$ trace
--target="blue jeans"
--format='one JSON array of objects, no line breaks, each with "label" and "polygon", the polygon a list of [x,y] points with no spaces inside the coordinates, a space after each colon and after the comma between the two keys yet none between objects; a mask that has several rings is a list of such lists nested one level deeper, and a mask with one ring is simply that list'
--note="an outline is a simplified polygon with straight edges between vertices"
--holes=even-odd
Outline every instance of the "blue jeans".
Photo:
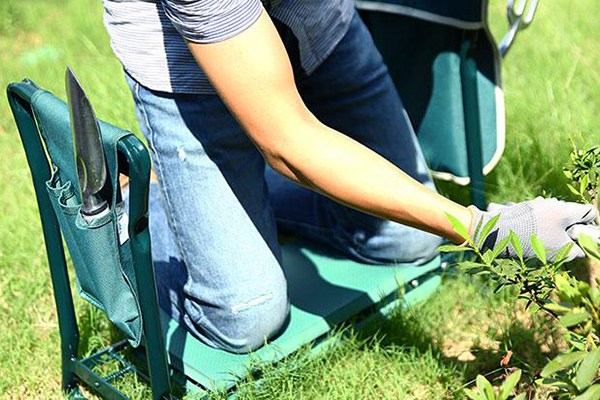
[{"label": "blue jeans", "polygon": [[[399,262],[424,263],[433,257],[442,239],[427,233],[358,212],[286,180],[267,167],[263,158],[216,95],[162,93],[149,90],[127,76],[134,98],[140,127],[148,142],[160,184],[151,187],[150,222],[153,254],[161,306],[204,343],[233,352],[244,352],[260,346],[282,328],[289,311],[286,283],[281,267],[281,253],[277,239],[278,233],[292,234],[321,242],[352,258],[368,263],[381,264]],[[330,56],[314,73],[306,75],[300,65],[296,40],[286,27],[278,26],[294,68],[297,85],[306,104],[323,123],[346,134],[376,151],[419,181],[435,190],[431,178],[407,116],[380,55],[360,18],[356,14],[347,33]]]}]

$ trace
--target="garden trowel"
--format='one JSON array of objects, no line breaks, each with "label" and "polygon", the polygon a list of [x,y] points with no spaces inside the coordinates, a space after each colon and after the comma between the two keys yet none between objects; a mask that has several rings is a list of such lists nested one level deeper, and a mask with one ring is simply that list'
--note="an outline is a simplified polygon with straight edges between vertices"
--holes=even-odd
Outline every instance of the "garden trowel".
[{"label": "garden trowel", "polygon": [[66,90],[68,98],[72,131],[75,160],[82,203],[81,211],[84,217],[88,220],[104,215],[108,210],[108,203],[100,197],[100,193],[106,183],[107,171],[105,157],[100,134],[99,126],[92,107],[83,89],[71,69],[67,67],[66,74]]}]

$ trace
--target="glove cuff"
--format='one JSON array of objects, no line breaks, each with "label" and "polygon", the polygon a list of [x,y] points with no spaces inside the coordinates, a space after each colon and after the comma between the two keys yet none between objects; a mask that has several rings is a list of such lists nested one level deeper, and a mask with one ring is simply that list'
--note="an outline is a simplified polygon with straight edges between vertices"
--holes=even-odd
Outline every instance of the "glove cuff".
[{"label": "glove cuff", "polygon": [[472,239],[473,238],[474,238],[475,229],[479,222],[484,216],[485,212],[479,209],[474,205],[469,205],[467,208],[471,215],[471,220],[470,225],[468,228],[468,232]]},{"label": "glove cuff", "polygon": [[[476,206],[472,205],[468,205],[470,206],[466,207],[469,212],[471,216],[469,226],[466,227],[468,232],[469,236],[474,239],[474,231],[481,218],[483,218],[483,211],[479,210]],[[464,240],[459,246],[465,247],[468,245],[468,241]]]}]

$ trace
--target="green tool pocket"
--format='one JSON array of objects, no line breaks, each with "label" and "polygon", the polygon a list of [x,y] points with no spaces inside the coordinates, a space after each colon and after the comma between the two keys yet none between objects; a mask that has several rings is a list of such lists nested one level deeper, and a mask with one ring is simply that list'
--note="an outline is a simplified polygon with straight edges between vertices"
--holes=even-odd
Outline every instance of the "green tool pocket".
[{"label": "green tool pocket", "polygon": [[126,336],[133,346],[139,345],[142,333],[142,322],[140,309],[134,285],[131,280],[133,268],[132,256],[129,241],[119,237],[118,221],[121,214],[114,205],[107,214],[89,221],[84,218],[80,212],[81,206],[70,181],[61,182],[59,170],[55,169],[51,179],[46,184],[50,199],[55,212],[75,269],[77,289],[82,298],[105,312],[109,318]]}]

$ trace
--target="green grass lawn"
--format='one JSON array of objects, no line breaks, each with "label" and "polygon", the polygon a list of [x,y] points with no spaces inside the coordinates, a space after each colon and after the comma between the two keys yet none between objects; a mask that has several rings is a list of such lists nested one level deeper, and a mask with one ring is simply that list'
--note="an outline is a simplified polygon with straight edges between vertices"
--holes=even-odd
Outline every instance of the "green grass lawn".
[{"label": "green grass lawn", "polygon": [[[263,383],[258,388],[248,383],[240,386],[240,399],[339,399],[388,398],[441,399],[462,398],[461,387],[470,385],[477,373],[489,374],[492,380],[506,372],[498,366],[508,348],[514,352],[510,365],[538,369],[560,344],[546,322],[532,317],[507,293],[492,294],[483,282],[473,282],[462,276],[447,277],[440,291],[425,304],[395,315],[390,319],[359,333],[350,332],[340,346],[310,360],[302,354],[276,368],[265,367]],[[507,151],[488,181],[491,201],[519,201],[545,192],[567,196],[561,170],[568,158],[571,139],[583,146],[598,143],[600,120],[600,49],[600,2],[593,0],[556,0],[542,3],[535,24],[520,37],[505,63],[504,75],[507,115]],[[0,397],[8,399],[60,398],[60,361],[58,329],[47,264],[31,181],[23,152],[6,100],[0,100],[0,303]],[[131,99],[118,62],[112,54],[102,23],[101,0],[0,0],[0,86],[28,77],[64,99],[64,69],[69,64],[77,73],[93,103],[99,117],[138,132]],[[82,325],[82,352],[90,352],[109,343],[110,335],[105,318],[78,299],[76,308]],[[505,30],[502,0],[491,1],[495,34]],[[123,383],[139,398],[146,398],[149,392],[131,382]],[[549,398],[541,392],[535,398]]]}]

